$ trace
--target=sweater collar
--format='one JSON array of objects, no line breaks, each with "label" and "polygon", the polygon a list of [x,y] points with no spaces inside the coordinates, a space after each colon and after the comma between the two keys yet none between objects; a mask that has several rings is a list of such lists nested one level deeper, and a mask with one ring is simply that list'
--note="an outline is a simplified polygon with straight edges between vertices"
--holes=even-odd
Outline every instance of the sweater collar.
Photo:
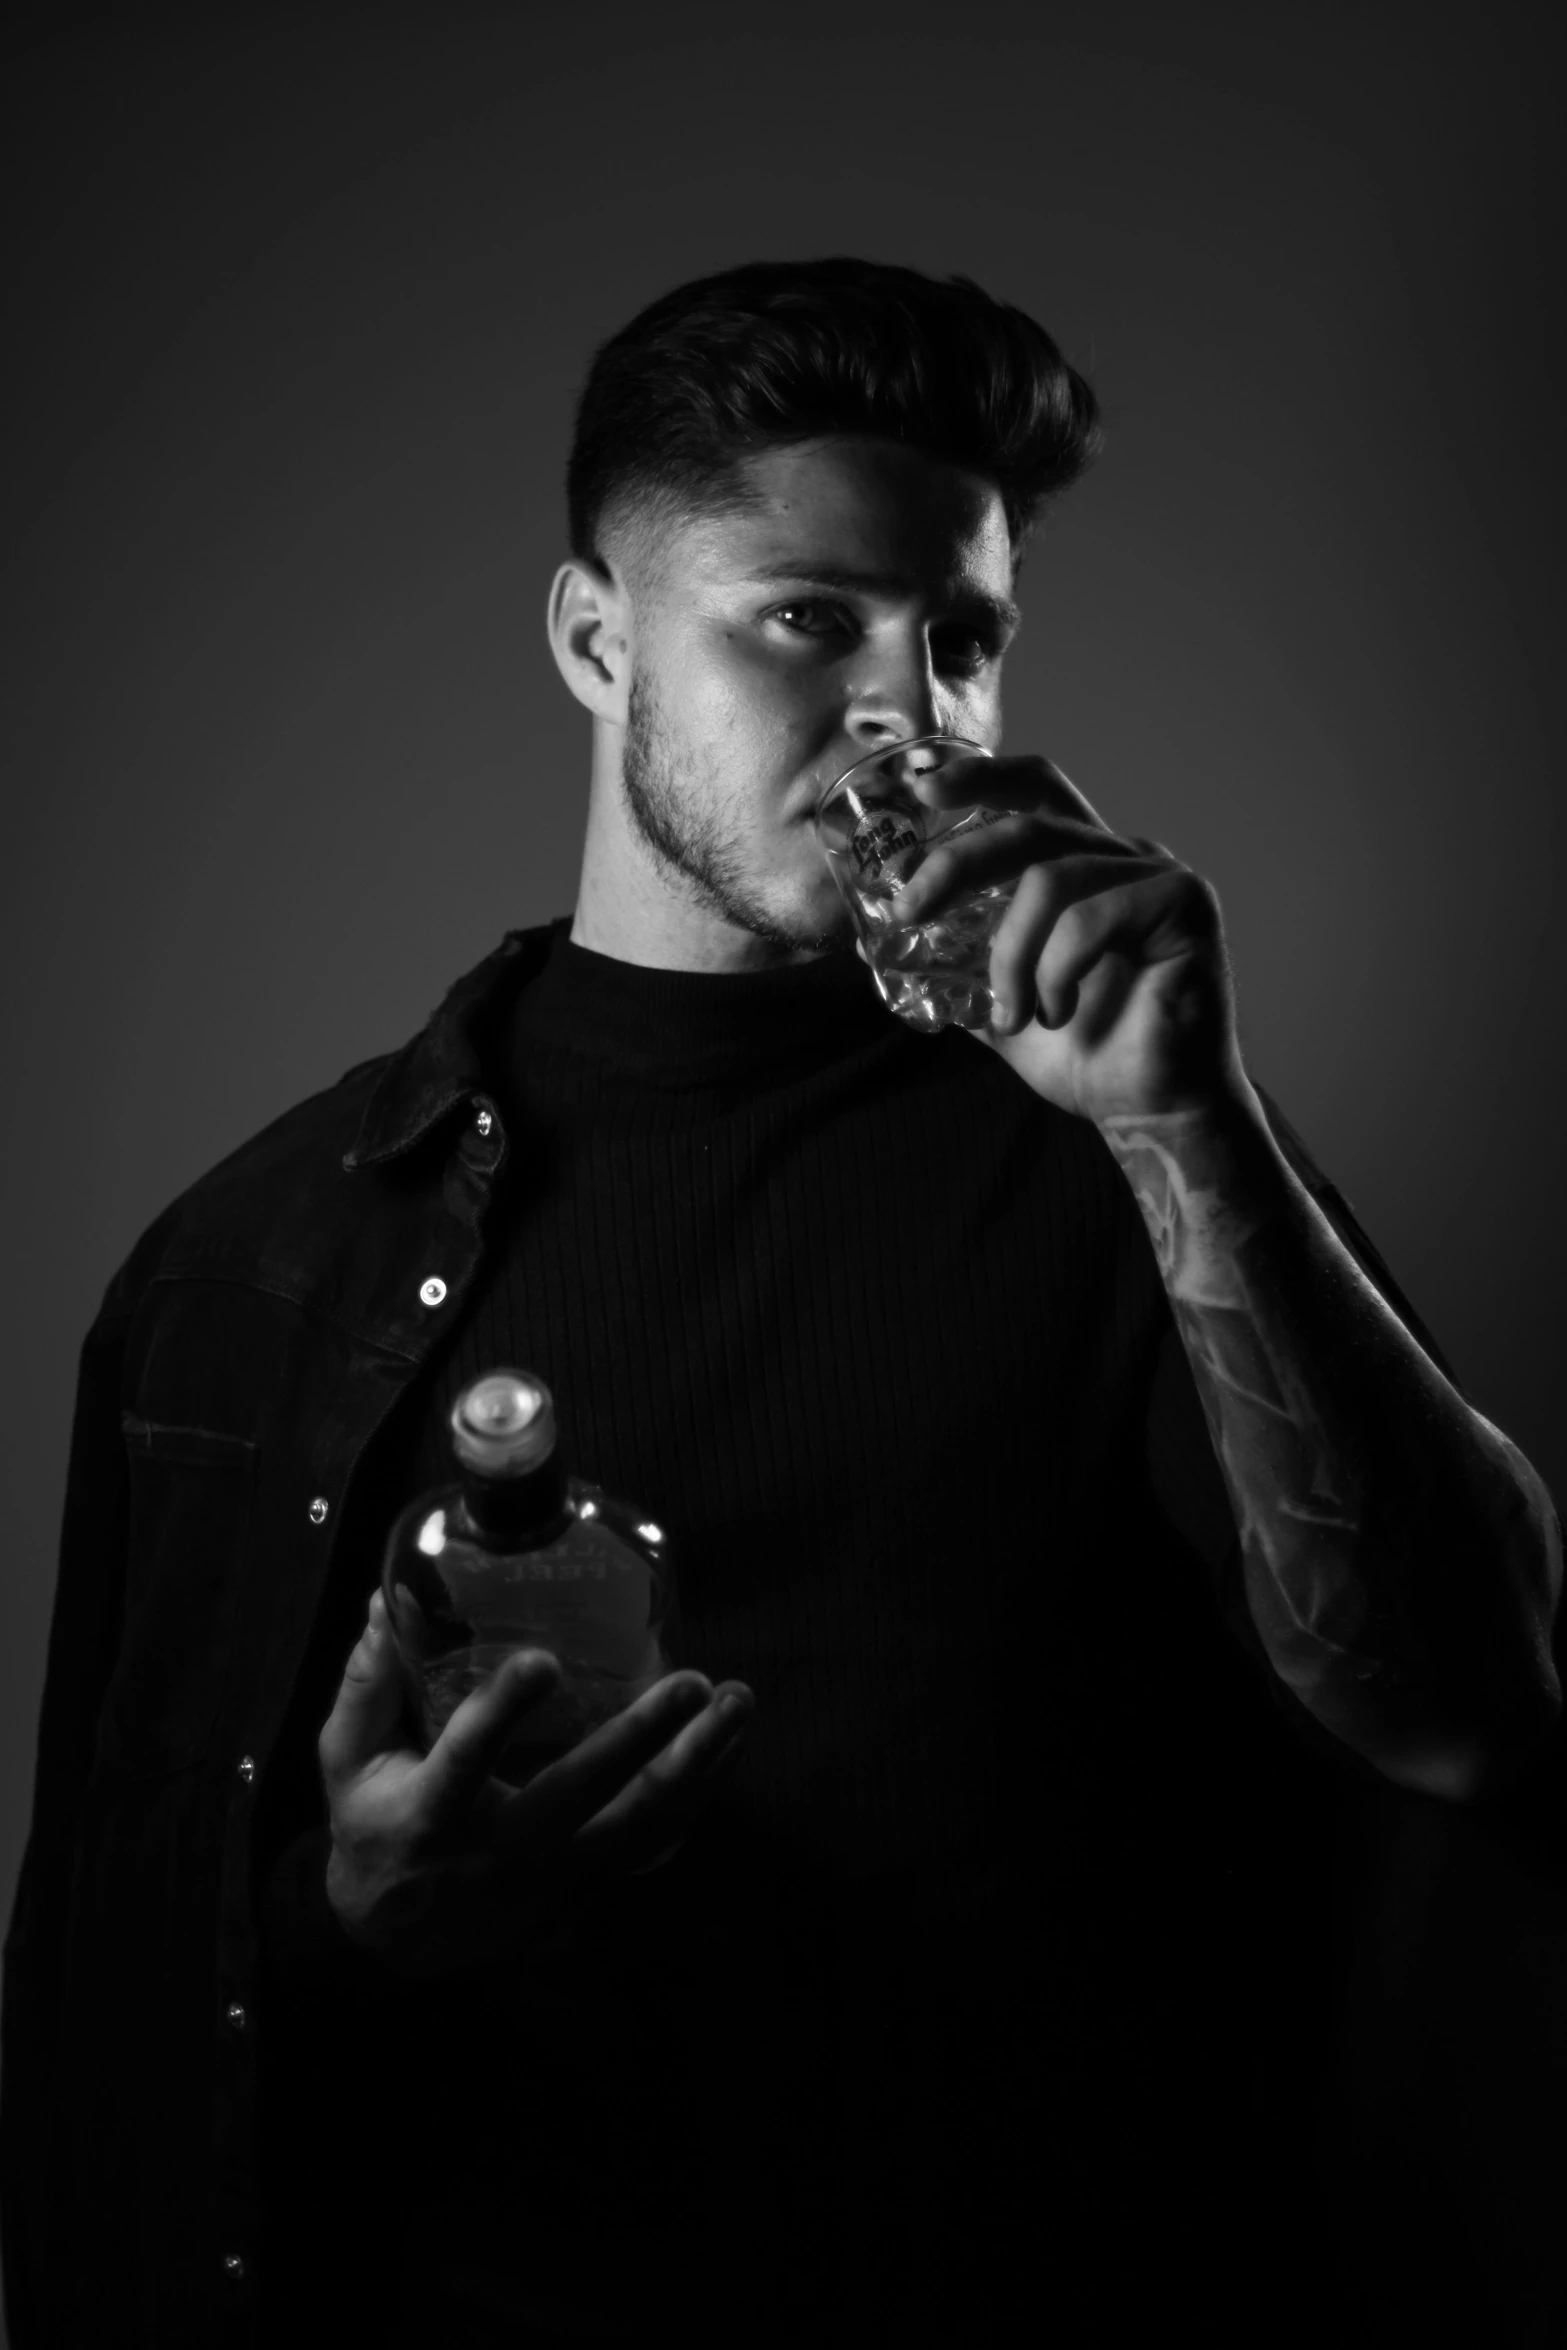
[{"label": "sweater collar", "polygon": [[551,925],[547,956],[517,1000],[512,1030],[511,1076],[526,1089],[530,1065],[546,1052],[554,1063],[562,1056],[632,1090],[759,1092],[838,1062],[895,1034],[864,966],[852,955],[837,954],[743,973],[671,971],[633,964],[573,942],[565,918]]}]

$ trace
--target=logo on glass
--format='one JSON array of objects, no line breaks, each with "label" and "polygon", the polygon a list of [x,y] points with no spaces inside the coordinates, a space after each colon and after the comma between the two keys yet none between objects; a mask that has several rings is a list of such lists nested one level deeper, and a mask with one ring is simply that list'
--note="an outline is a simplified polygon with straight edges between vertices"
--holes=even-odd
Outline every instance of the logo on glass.
[{"label": "logo on glass", "polygon": [[868,810],[857,822],[850,837],[849,847],[858,874],[863,878],[884,876],[901,879],[901,875],[888,875],[895,859],[901,859],[921,845],[921,832],[909,816],[893,807],[879,806]]}]

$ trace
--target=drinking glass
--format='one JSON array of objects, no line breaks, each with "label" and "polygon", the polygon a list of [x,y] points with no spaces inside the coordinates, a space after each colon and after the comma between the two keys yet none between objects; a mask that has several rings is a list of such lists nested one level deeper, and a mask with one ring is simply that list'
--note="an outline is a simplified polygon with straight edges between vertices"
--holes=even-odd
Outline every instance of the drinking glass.
[{"label": "drinking glass", "polygon": [[989,1018],[992,1001],[988,972],[990,944],[1015,889],[1015,881],[986,885],[965,894],[928,921],[899,925],[890,919],[890,902],[935,846],[998,820],[998,810],[932,808],[918,797],[918,778],[940,770],[958,755],[992,756],[984,746],[953,734],[931,733],[884,746],[857,762],[825,789],[814,814],[818,838],[861,938],[878,992],[889,1009],[920,1031],[933,1032],[951,1026],[978,1027]]}]

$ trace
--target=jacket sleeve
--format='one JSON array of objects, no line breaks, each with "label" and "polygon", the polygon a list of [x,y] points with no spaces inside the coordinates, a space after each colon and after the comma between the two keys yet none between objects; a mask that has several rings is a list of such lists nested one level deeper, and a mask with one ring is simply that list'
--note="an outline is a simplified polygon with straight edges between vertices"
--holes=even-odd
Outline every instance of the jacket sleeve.
[{"label": "jacket sleeve", "polygon": [[3,1952],[3,1997],[0,2001],[0,2251],[10,2350],[31,2350],[42,2338],[37,2270],[49,2164],[53,2074],[60,2042],[76,1833],[92,1759],[99,1713],[117,1653],[123,1611],[128,1509],[128,1475],[120,1423],[122,1370],[130,1314],[113,1286],[81,1349],[59,1557],[39,1722],[30,1828]]}]

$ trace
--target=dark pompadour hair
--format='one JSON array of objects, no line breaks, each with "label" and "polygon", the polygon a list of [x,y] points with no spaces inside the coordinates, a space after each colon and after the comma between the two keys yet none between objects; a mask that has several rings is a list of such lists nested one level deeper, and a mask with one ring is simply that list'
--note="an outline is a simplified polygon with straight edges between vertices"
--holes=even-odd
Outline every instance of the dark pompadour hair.
[{"label": "dark pompadour hair", "polygon": [[939,281],[905,267],[837,257],[797,263],[755,262],[682,285],[651,303],[597,351],[579,401],[566,479],[571,552],[602,565],[600,538],[610,517],[645,508],[662,515],[732,511],[747,504],[735,468],[745,455],[830,433],[870,435],[897,441],[990,478],[1000,490],[1014,551],[1019,553],[1044,500],[1079,477],[1099,451],[1100,433],[1095,393],[1035,320],[959,275]]}]

